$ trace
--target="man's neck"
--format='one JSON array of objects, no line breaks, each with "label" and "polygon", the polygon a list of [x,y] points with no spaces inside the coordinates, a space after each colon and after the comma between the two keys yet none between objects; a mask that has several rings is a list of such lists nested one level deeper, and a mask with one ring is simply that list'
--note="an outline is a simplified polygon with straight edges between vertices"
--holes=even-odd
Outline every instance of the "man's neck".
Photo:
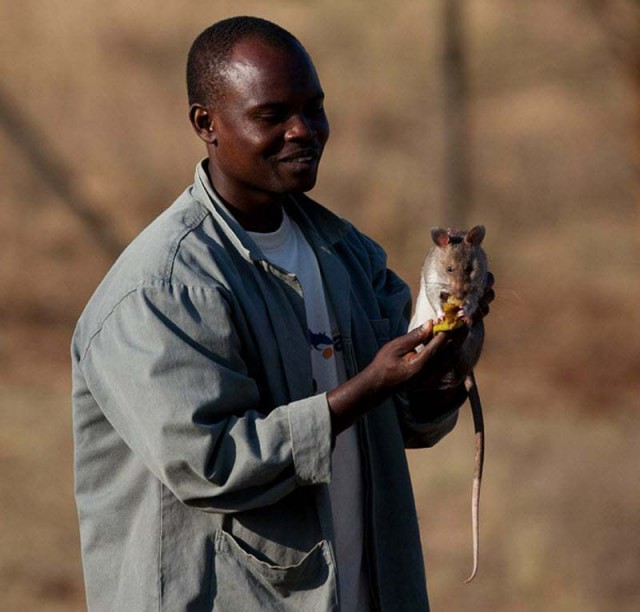
[{"label": "man's neck", "polygon": [[276,231],[280,226],[282,222],[282,205],[278,203],[277,207],[266,209],[253,209],[250,213],[235,207],[231,204],[225,201],[225,204],[229,211],[243,228],[248,231],[262,233],[268,233]]},{"label": "man's neck", "polygon": [[248,231],[263,233],[275,232],[282,224],[283,206],[288,194],[256,193],[254,198],[249,201],[241,201],[236,198],[228,197],[223,187],[214,181],[209,163],[205,167],[211,185],[216,193],[221,199],[228,210],[243,228]]}]

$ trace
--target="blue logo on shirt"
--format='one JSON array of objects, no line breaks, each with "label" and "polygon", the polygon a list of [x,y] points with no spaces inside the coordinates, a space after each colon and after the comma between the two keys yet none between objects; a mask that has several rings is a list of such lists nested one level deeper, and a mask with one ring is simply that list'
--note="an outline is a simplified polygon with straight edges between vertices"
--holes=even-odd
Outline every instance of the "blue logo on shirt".
[{"label": "blue logo on shirt", "polygon": [[328,346],[333,346],[333,342],[331,338],[327,335],[323,333],[315,333],[308,329],[309,344],[316,350],[321,351]]},{"label": "blue logo on shirt", "polygon": [[308,339],[311,348],[321,353],[325,359],[329,359],[334,356],[334,351],[342,351],[342,341],[341,336],[338,332],[332,337],[323,332],[315,333],[308,329]]}]

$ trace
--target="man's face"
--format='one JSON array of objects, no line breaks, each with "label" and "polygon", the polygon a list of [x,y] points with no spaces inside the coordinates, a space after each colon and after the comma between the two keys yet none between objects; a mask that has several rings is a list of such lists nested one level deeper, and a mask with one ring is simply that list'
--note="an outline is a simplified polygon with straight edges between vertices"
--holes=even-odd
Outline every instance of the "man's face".
[{"label": "man's face", "polygon": [[280,202],[283,193],[308,191],[315,185],[319,161],[329,134],[329,127],[323,106],[324,95],[314,68],[306,54],[301,50],[287,50],[272,48],[255,39],[247,39],[238,43],[234,49],[228,69],[224,75],[226,83],[221,101],[215,109],[211,109],[213,144],[209,146],[210,170],[215,187],[228,203],[250,214],[254,207],[269,203]]}]

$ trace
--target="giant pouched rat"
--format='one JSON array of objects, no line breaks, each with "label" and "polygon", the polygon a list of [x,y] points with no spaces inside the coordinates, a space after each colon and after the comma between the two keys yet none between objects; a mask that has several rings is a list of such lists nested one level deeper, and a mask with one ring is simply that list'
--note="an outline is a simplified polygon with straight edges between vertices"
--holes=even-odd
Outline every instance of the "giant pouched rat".
[{"label": "giant pouched rat", "polygon": [[466,232],[437,227],[430,230],[434,245],[427,255],[422,270],[415,311],[410,324],[411,330],[430,320],[441,321],[444,317],[443,305],[452,298],[463,303],[457,315],[469,328],[467,336],[459,352],[459,360],[453,369],[465,374],[465,384],[471,405],[476,439],[476,449],[472,499],[473,567],[467,583],[473,579],[477,573],[479,556],[479,503],[484,457],[484,428],[482,408],[472,368],[478,361],[482,348],[484,333],[482,320],[474,321],[474,315],[487,284],[488,274],[488,264],[486,255],[481,245],[485,235],[485,227],[478,225]]}]

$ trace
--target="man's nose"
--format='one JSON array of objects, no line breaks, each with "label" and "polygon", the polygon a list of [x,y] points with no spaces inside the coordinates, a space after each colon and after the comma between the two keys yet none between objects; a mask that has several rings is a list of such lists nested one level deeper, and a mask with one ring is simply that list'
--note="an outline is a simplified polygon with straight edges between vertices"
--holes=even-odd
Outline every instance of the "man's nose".
[{"label": "man's nose", "polygon": [[309,140],[314,138],[317,133],[310,119],[301,114],[297,114],[291,117],[291,122],[285,134],[285,140]]}]

